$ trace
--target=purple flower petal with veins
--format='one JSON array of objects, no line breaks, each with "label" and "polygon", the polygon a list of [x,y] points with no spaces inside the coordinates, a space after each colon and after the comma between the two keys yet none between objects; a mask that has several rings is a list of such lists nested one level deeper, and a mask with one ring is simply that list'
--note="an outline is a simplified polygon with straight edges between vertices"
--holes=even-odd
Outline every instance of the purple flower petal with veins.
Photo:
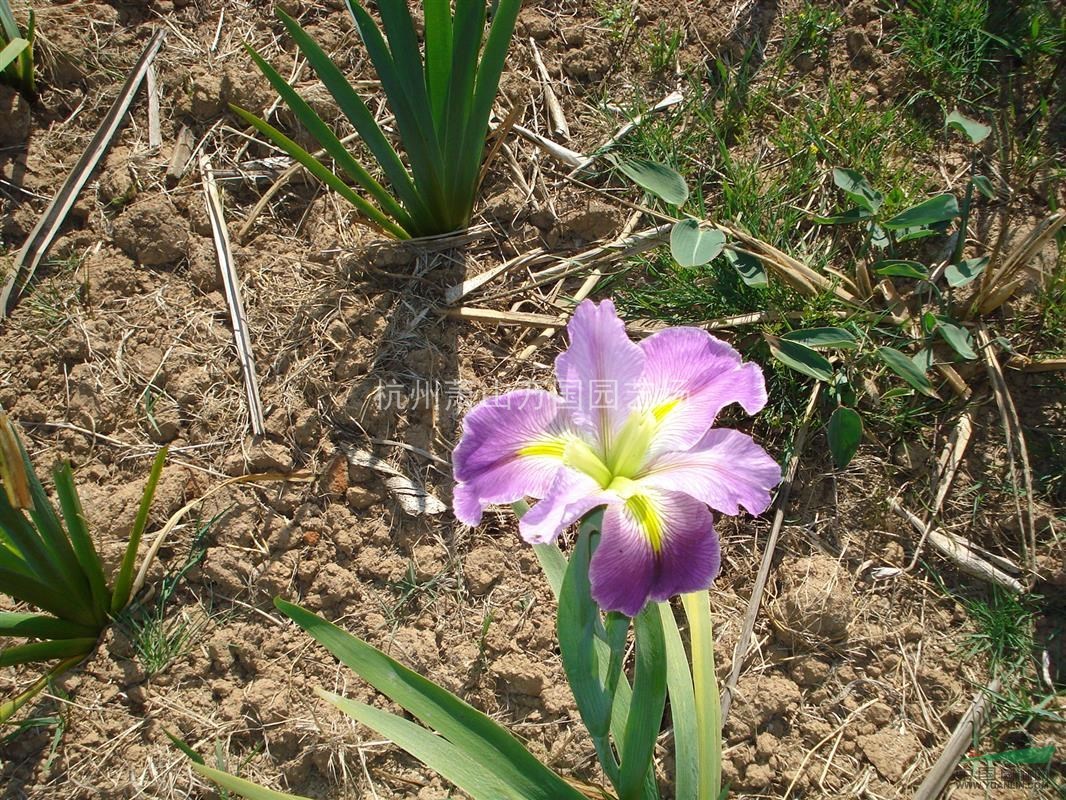
[{"label": "purple flower petal with veins", "polygon": [[725,514],[762,513],[770,504],[770,491],[782,477],[778,464],[745,433],[711,427],[722,408],[736,401],[751,415],[766,405],[765,383],[758,365],[743,362],[734,348],[699,329],[679,327],[658,332],[637,345],[629,339],[611,301],[580,303],[567,327],[571,346],[555,360],[561,396],[539,390],[511,392],[482,401],[467,415],[462,436],[453,457],[456,485],[453,503],[458,520],[476,526],[488,506],[529,498],[538,500],[519,522],[522,536],[531,543],[549,542],[595,507],[606,506],[600,540],[589,569],[593,597],[602,609],[635,616],[647,603],[707,588],[718,574],[720,557],[711,509]]}]

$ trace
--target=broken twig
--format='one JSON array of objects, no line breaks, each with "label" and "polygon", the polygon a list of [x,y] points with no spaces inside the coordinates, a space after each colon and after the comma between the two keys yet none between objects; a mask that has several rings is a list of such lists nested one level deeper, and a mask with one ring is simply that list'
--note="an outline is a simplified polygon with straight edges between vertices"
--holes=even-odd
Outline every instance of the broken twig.
[{"label": "broken twig", "polygon": [[210,161],[203,155],[200,163],[208,212],[219,265],[222,276],[233,329],[234,339],[244,380],[245,391],[252,431],[255,436],[262,436],[266,430],[246,317],[240,293],[239,282],[233,260],[221,202],[213,176]]},{"label": "broken twig", "polygon": [[898,515],[909,522],[918,532],[926,534],[926,539],[942,556],[956,565],[962,572],[998,585],[1019,593],[1024,589],[1019,581],[998,567],[990,563],[973,543],[961,536],[933,526],[929,526],[919,517],[901,505],[897,499],[889,499],[889,507]]},{"label": "broken twig", "polygon": [[0,295],[0,319],[6,317],[10,307],[29,283],[58,233],[66,217],[92,172],[106,153],[124,118],[144,78],[149,66],[161,47],[166,34],[164,29],[158,29],[142,53],[104,119],[89,144],[31,232],[15,259],[9,276]]},{"label": "broken twig", "polygon": [[913,796],[913,800],[936,800],[945,788],[960,759],[972,743],[974,736],[979,732],[986,713],[989,698],[1000,691],[1000,681],[997,677],[975,695],[970,706],[950,736],[941,755],[937,760]]},{"label": "broken twig", "polygon": [[440,514],[448,507],[440,500],[396,468],[367,451],[351,447],[342,443],[341,447],[345,454],[349,464],[359,467],[368,468],[383,474],[385,486],[398,502],[405,513],[413,516]]}]

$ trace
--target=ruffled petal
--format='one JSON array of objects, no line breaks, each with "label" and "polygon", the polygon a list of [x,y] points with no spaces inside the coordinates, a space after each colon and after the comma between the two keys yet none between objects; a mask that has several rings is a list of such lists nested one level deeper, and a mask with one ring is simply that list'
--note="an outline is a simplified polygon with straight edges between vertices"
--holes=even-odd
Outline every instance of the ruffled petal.
[{"label": "ruffled petal", "polygon": [[711,430],[689,451],[664,453],[653,460],[636,480],[639,485],[664,490],[682,491],[722,513],[734,515],[739,513],[739,505],[752,514],[761,514],[771,503],[770,491],[781,480],[781,469],[775,460],[749,436],[737,431],[723,428]]},{"label": "ruffled petal", "polygon": [[485,509],[492,504],[512,502],[527,497],[540,498],[546,495],[557,473],[562,467],[562,458],[566,443],[573,437],[569,415],[560,396],[541,390],[520,390],[485,399],[466,415],[463,433],[453,455],[453,470],[457,483],[453,496],[453,506],[457,518],[467,525],[478,525]]},{"label": "ruffled petal", "polygon": [[567,468],[558,471],[546,496],[527,511],[520,521],[520,534],[530,544],[540,544],[554,541],[560,533],[594,508],[607,502],[607,496],[596,481],[585,473]]},{"label": "ruffled petal", "polygon": [[589,572],[592,596],[602,610],[620,612],[631,617],[639,613],[647,602],[660,602],[675,595],[708,588],[719,572],[720,564],[719,545],[711,514],[704,504],[682,493],[651,489],[610,505],[605,513],[601,538],[591,560]]},{"label": "ruffled petal", "polygon": [[762,409],[767,399],[763,374],[756,363],[742,363],[739,353],[726,343],[697,328],[678,327],[664,330],[650,336],[639,344],[646,358],[640,389],[639,406],[644,410],[653,412],[661,422],[652,446],[652,454],[691,448],[709,430],[721,409],[736,401],[751,415]]},{"label": "ruffled petal", "polygon": [[567,327],[570,346],[556,358],[556,372],[562,394],[573,413],[574,423],[591,438],[602,455],[610,449],[614,437],[637,398],[639,380],[644,368],[645,356],[640,347],[629,339],[611,301],[605,300],[598,305],[586,300],[578,305]]}]

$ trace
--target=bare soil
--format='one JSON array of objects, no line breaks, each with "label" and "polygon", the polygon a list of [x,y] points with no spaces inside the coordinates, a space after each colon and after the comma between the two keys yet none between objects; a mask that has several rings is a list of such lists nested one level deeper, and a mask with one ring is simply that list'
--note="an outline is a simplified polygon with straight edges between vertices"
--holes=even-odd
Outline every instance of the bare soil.
[{"label": "bare soil", "polygon": [[[351,462],[352,450],[370,451],[446,504],[450,497],[450,457],[464,408],[484,395],[523,383],[548,386],[559,335],[518,363],[533,334],[521,328],[475,326],[437,313],[446,287],[533,246],[567,254],[619,232],[629,212],[555,180],[551,163],[517,140],[514,153],[534,192],[527,198],[502,160],[492,166],[474,235],[461,247],[423,248],[389,244],[354,224],[342,202],[301,179],[287,185],[234,246],[266,415],[267,436],[253,440],[196,162],[176,185],[165,178],[178,131],[187,124],[220,175],[232,235],[276,176],[248,163],[272,153],[250,140],[224,103],[262,112],[275,98],[239,46],[250,41],[288,76],[299,62],[266,3],[153,0],[145,3],[61,3],[37,7],[45,88],[36,108],[0,88],[0,239],[11,257],[83,149],[153,29],[166,27],[169,37],[157,60],[164,144],[150,148],[143,94],[38,275],[0,333],[0,403],[22,425],[41,473],[63,458],[72,461],[98,546],[112,566],[121,553],[151,459],[161,443],[171,448],[149,529],[226,477],[269,470],[308,474],[309,481],[232,488],[211,498],[171,534],[149,576],[148,607],[162,577],[186,565],[204,523],[203,549],[167,607],[167,619],[192,621],[195,634],[172,660],[150,675],[130,633],[114,627],[90,660],[69,674],[22,717],[59,717],[60,725],[26,727],[0,747],[3,798],[213,798],[166,735],[169,731],[243,776],[311,798],[445,798],[451,790],[412,759],[335,712],[312,693],[317,686],[382,706],[384,702],[272,609],[274,595],[303,603],[442,684],[505,724],[556,770],[591,783],[600,782],[555,650],[552,599],[531,550],[519,540],[510,514],[500,513],[476,531],[463,528],[448,514],[404,513],[381,473]],[[918,458],[873,441],[844,474],[831,474],[823,438],[816,434],[793,495],[766,604],[727,725],[725,773],[736,797],[904,797],[916,788],[988,672],[983,659],[967,657],[968,615],[920,568],[885,581],[875,568],[907,566],[915,537],[886,507],[903,485],[923,490],[948,429],[933,426]],[[592,3],[554,0],[524,8],[503,95],[528,105],[522,124],[547,131],[528,40],[535,39],[562,96],[576,149],[593,150],[616,125],[595,108],[600,98],[642,96],[651,104],[670,88],[671,76],[647,76],[638,40],[662,21],[685,27],[680,59],[687,65],[745,48],[755,36],[772,43],[788,3],[753,4],[738,16],[730,4],[648,1],[620,40]],[[985,491],[982,503],[957,490],[956,531],[1013,553],[1019,538],[1008,487],[988,489],[1006,470],[996,406],[988,404],[959,485]],[[726,564],[712,593],[721,677],[726,675],[770,521],[722,520]],[[880,44],[881,15],[865,3],[852,3],[820,74],[856,68],[871,72],[871,102],[889,102],[897,79]],[[373,78],[341,2],[283,3],[356,79]],[[1038,508],[1041,570],[1052,598],[1066,585],[1062,544],[1054,544],[1052,509]],[[579,278],[491,303],[501,309],[550,313],[581,283]],[[1050,384],[1028,378],[1013,387],[1041,426],[1064,424]],[[327,95],[303,67],[296,82],[326,119],[338,119]],[[0,673],[5,695],[33,679],[29,670]],[[1043,724],[1038,739],[1066,748],[1062,728]],[[755,424],[753,433],[779,454],[788,444]],[[954,587],[961,576],[939,561],[935,568]]]}]

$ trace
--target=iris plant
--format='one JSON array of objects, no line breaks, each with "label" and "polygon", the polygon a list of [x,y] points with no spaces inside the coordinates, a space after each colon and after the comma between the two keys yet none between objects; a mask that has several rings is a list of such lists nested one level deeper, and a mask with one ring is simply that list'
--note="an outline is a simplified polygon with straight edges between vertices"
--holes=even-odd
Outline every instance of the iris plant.
[{"label": "iris plant", "polygon": [[[147,524],[150,507],[166,456],[165,448],[158,453],[151,470],[121,564],[109,584],[89,530],[69,464],[58,465],[54,473],[55,490],[59,503],[58,512],[49,500],[7,415],[0,413],[0,592],[34,610],[0,611],[0,666],[60,661],[26,691],[0,705],[1,723],[46,686],[49,680],[77,663],[93,650],[102,632],[130,602],[138,547]],[[10,645],[10,638],[34,640]]]},{"label": "iris plant", "polygon": [[363,193],[356,192],[339,175],[272,125],[236,106],[233,111],[344,198],[372,225],[400,239],[448,233],[468,225],[480,177],[490,115],[520,6],[520,0],[498,0],[488,25],[486,0],[456,0],[453,14],[449,0],[424,0],[424,58],[407,0],[380,0],[377,4],[385,35],[358,1],[346,2],[380,82],[406,158],[406,166],[367,105],[333,61],[294,20],[278,8],[277,15],[377,163],[389,188],[367,170],[329,127],[273,67],[249,47],[252,58],[295,115],[337,166]]},{"label": "iris plant", "polygon": [[771,489],[780,479],[779,465],[748,435],[712,426],[720,410],[734,401],[753,414],[766,404],[763,375],[755,363],[744,364],[735,349],[699,329],[679,327],[662,330],[637,344],[630,340],[610,301],[580,304],[568,328],[572,345],[555,362],[561,394],[538,390],[519,390],[482,401],[466,418],[464,434],[455,452],[455,512],[460,521],[476,526],[488,506],[532,497],[540,500],[520,519],[522,537],[534,544],[553,542],[560,532],[596,507],[605,506],[601,539],[590,566],[591,594],[602,609],[634,616],[648,603],[707,588],[719,570],[719,549],[710,509],[736,515],[740,506],[757,515],[769,506]]},{"label": "iris plant", "polygon": [[[780,474],[778,466],[748,435],[712,426],[720,410],[734,401],[753,414],[767,401],[763,377],[757,366],[743,363],[734,348],[693,327],[665,329],[638,344],[629,340],[611,302],[579,304],[569,326],[570,346],[555,362],[561,393],[524,389],[485,400],[470,412],[454,456],[456,517],[469,525],[479,524],[486,507],[511,502],[521,515],[520,532],[534,547],[558,603],[556,627],[564,671],[611,791],[564,779],[539,762],[502,727],[453,695],[364,642],[303,609],[278,599],[274,604],[337,657],[415,718],[416,722],[325,692],[318,693],[340,710],[387,737],[477,800],[578,800],[589,797],[660,800],[654,755],[668,700],[674,750],[671,795],[678,800],[718,800],[721,796],[721,714],[714,667],[708,588],[719,570],[719,548],[710,509],[730,514],[765,511]],[[175,742],[197,762],[194,769],[226,789],[252,800],[293,800],[209,767],[185,743]],[[687,650],[668,599],[679,593],[688,620]],[[554,543],[560,532],[581,519],[568,559]]]}]

